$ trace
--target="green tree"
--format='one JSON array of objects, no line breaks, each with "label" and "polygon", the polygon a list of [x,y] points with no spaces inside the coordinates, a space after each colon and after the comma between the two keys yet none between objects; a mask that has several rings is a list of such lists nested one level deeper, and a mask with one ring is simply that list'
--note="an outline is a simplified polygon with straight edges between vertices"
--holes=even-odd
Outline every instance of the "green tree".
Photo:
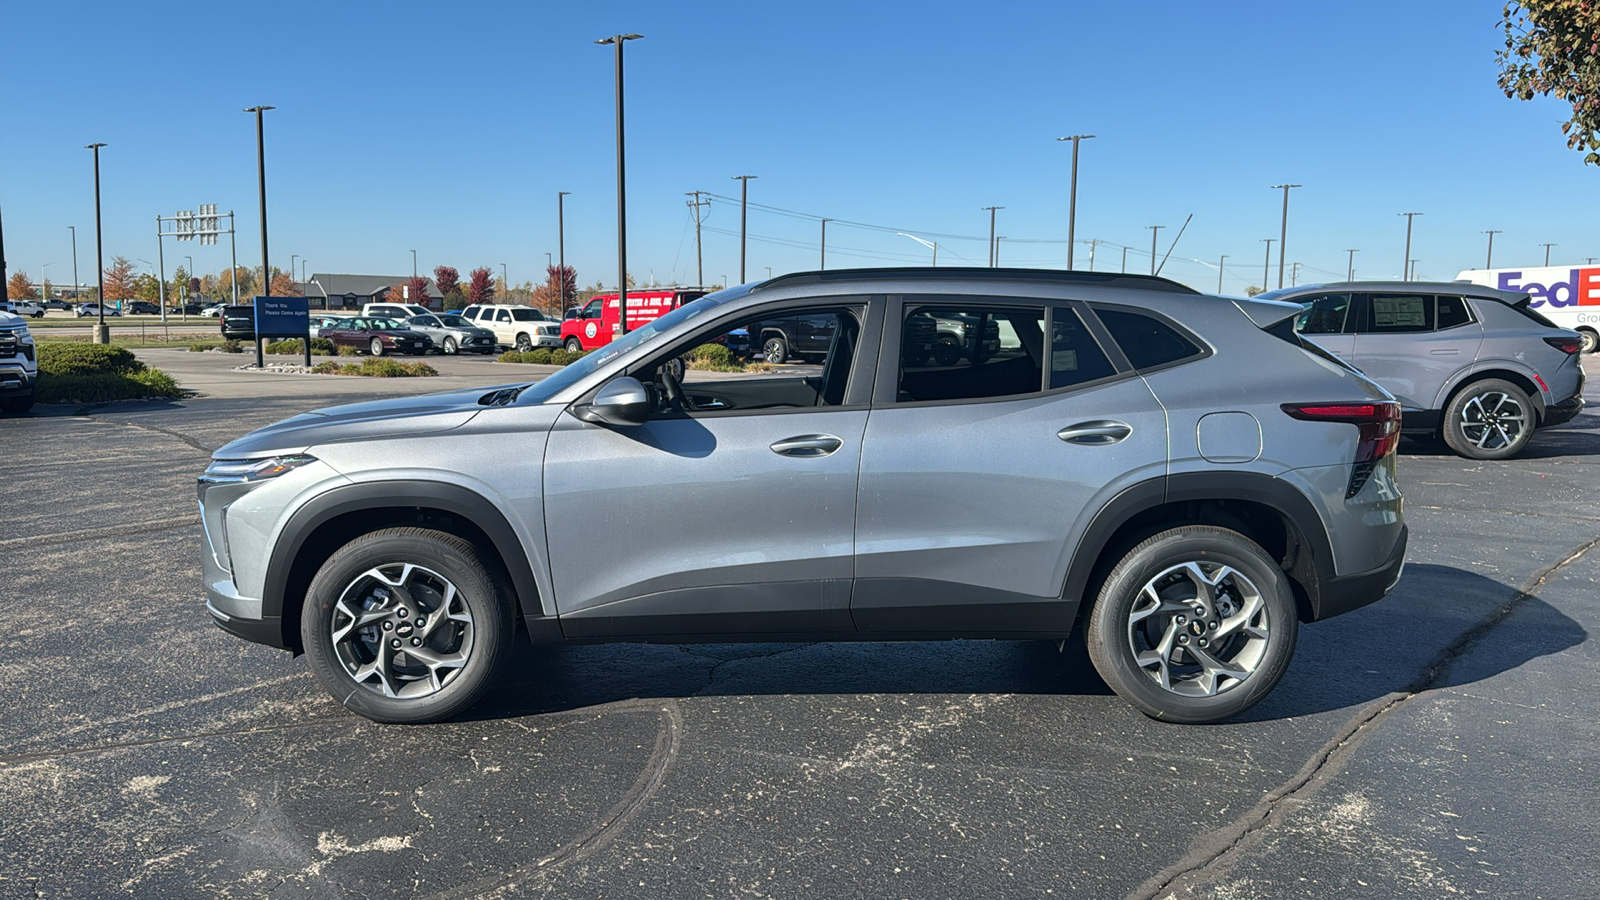
[{"label": "green tree", "polygon": [[1585,164],[1600,164],[1600,79],[1600,5],[1592,0],[1511,0],[1503,7],[1501,24],[1505,32],[1505,50],[1495,53],[1499,68],[1498,85],[1508,97],[1521,100],[1553,95],[1571,106],[1572,115],[1562,126],[1569,149],[1586,151]]},{"label": "green tree", "polygon": [[137,276],[134,283],[134,299],[155,303],[159,302],[160,296],[160,283],[155,275],[144,273]]}]

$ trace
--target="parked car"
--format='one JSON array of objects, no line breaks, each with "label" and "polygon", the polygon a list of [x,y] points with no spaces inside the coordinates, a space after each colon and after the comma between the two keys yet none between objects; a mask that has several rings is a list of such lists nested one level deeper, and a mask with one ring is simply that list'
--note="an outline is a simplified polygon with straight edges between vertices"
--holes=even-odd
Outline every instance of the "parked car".
[{"label": "parked car", "polygon": [[47,310],[69,311],[73,309],[73,305],[68,301],[61,299],[51,299],[43,302],[43,307]]},{"label": "parked car", "polygon": [[425,306],[414,303],[388,303],[380,302],[366,304],[362,307],[360,315],[368,317],[380,317],[401,320],[414,316],[433,312]]},{"label": "parked car", "polygon": [[320,332],[324,328],[336,327],[341,323],[353,317],[347,315],[342,316],[314,313],[308,315],[308,323],[309,337],[315,338],[320,336]]},{"label": "parked car", "polygon": [[36,302],[26,300],[22,301],[0,301],[0,312],[5,312],[24,317],[38,318],[43,317],[45,311],[43,306]]},{"label": "parked car", "polygon": [[219,315],[219,325],[222,338],[229,340],[245,340],[252,341],[256,339],[255,324],[255,309],[253,305],[242,304],[224,306]]},{"label": "parked car", "polygon": [[497,338],[494,332],[488,329],[475,326],[460,315],[430,313],[411,317],[403,321],[402,325],[408,329],[428,336],[437,350],[446,355],[461,353],[476,353],[489,354],[497,351]]},{"label": "parked car", "polygon": [[123,310],[130,314],[153,315],[160,315],[161,309],[157,304],[145,301],[134,300],[125,302]]},{"label": "parked car", "polygon": [[197,315],[201,313],[204,308],[200,303],[184,303],[169,306],[169,315]]},{"label": "parked car", "polygon": [[[1264,696],[1286,672],[1300,626],[1378,601],[1399,578],[1408,538],[1394,465],[1400,409],[1384,390],[1293,332],[1298,306],[1204,296],[1167,279],[1106,273],[944,268],[804,272],[719,292],[659,317],[536,383],[362,403],[297,416],[234,440],[217,451],[200,481],[203,586],[214,621],[239,637],[306,654],[319,681],[344,707],[380,722],[432,722],[461,712],[494,684],[514,640],[536,641],[1063,639],[1083,628],[1089,657],[1116,692],[1151,717],[1205,723],[1238,714]],[[679,381],[667,364],[719,335],[787,314],[834,320],[820,374]],[[925,315],[1005,324],[1018,344],[944,368],[899,366],[904,321]],[[707,503],[733,485],[756,504]]]},{"label": "parked car", "polygon": [[37,364],[35,343],[25,319],[13,313],[0,311],[0,411],[13,415],[27,412],[34,405],[35,389],[37,378]]},{"label": "parked car", "polygon": [[[82,303],[76,308],[76,317],[99,317],[101,314],[101,308],[97,303]],[[106,306],[103,313],[105,317],[119,317],[122,315],[116,308]]]},{"label": "parked car", "polygon": [[374,356],[381,356],[387,353],[401,353],[411,355],[423,355],[432,349],[432,342],[427,335],[406,328],[400,323],[388,318],[359,316],[343,319],[331,326],[321,329],[319,336],[331,340],[336,346],[350,346],[367,352]]},{"label": "parked car", "polygon": [[562,325],[548,320],[541,311],[528,306],[501,304],[473,304],[462,310],[461,317],[474,326],[490,330],[496,337],[497,344],[521,351],[525,351],[540,347],[556,348],[563,346],[561,338]]},{"label": "parked car", "polygon": [[200,315],[207,317],[219,317],[223,308],[226,304],[220,303],[205,307],[200,310]]},{"label": "parked car", "polygon": [[1386,387],[1401,403],[1404,430],[1416,435],[1441,438],[1457,455],[1480,460],[1509,458],[1524,450],[1537,428],[1564,424],[1582,411],[1585,376],[1580,362],[1581,335],[1555,326],[1530,307],[1530,296],[1464,283],[1362,282],[1298,287],[1259,296],[1301,304],[1305,308],[1295,324],[1300,333]]}]

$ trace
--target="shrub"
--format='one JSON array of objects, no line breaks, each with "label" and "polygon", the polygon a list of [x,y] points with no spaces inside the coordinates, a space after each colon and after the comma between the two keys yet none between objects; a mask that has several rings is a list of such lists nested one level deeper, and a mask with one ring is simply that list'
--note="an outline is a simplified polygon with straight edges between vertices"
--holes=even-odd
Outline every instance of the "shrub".
[{"label": "shrub", "polygon": [[41,403],[89,403],[133,399],[175,398],[185,394],[171,377],[160,370],[144,368],[136,371],[54,375],[41,373],[35,389],[35,399]]},{"label": "shrub", "polygon": [[562,349],[553,350],[546,348],[541,348],[524,352],[514,351],[508,351],[498,356],[497,361],[502,362],[526,364],[553,365],[563,366],[585,355],[584,353],[569,353]]},{"label": "shrub", "polygon": [[317,374],[375,377],[422,377],[437,376],[438,372],[432,367],[422,362],[403,362],[389,358],[367,358],[358,363],[341,364],[333,361],[327,361],[313,367],[311,371]]},{"label": "shrub", "polygon": [[223,342],[207,341],[196,342],[188,345],[188,349],[192,352],[216,351],[234,353],[242,353],[244,349],[243,344],[236,340],[228,340]]},{"label": "shrub", "polygon": [[583,351],[571,352],[563,348],[559,348],[552,351],[550,361],[552,365],[565,366],[587,355],[589,351]]},{"label": "shrub", "polygon": [[693,363],[697,362],[715,366],[726,366],[733,362],[732,354],[726,346],[720,344],[708,343],[696,347],[689,355],[689,362]]},{"label": "shrub", "polygon": [[[295,355],[304,355],[304,345],[301,339],[296,338],[277,341],[267,344],[264,349],[266,354]],[[310,339],[312,353],[318,355],[335,355],[334,345],[331,340],[319,337]]]},{"label": "shrub", "polygon": [[337,355],[343,357],[352,357],[361,356],[360,352],[357,348],[350,346],[337,346]]},{"label": "shrub", "polygon": [[38,370],[41,375],[76,375],[129,374],[143,371],[146,367],[127,349],[106,344],[46,342],[37,345],[37,360]]}]

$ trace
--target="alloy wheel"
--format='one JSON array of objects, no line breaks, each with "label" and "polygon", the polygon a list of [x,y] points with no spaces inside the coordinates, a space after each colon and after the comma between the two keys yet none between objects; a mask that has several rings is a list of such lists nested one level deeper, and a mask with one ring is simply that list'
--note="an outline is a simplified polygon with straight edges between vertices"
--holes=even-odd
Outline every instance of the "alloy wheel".
[{"label": "alloy wheel", "polygon": [[366,690],[391,698],[413,699],[433,695],[450,684],[469,663],[475,644],[474,621],[469,607],[455,585],[437,571],[409,563],[392,563],[368,569],[348,584],[333,607],[330,640],[335,658],[348,676]]},{"label": "alloy wheel", "polygon": [[1527,426],[1527,413],[1520,401],[1506,392],[1494,390],[1474,396],[1461,408],[1459,426],[1465,438],[1480,450],[1495,451],[1514,445],[1522,436]]},{"label": "alloy wheel", "polygon": [[1144,584],[1127,617],[1127,638],[1137,666],[1164,690],[1191,697],[1211,697],[1239,686],[1259,668],[1266,654],[1272,625],[1260,589],[1236,567],[1213,562],[1189,561],[1164,569]]}]

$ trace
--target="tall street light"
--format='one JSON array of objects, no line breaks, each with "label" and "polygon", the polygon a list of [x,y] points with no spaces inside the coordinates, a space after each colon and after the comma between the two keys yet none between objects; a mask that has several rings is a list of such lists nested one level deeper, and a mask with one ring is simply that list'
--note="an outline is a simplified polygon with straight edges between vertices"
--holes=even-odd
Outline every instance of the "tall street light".
[{"label": "tall street light", "polygon": [[1353,259],[1354,253],[1359,251],[1356,249],[1348,249],[1347,252],[1349,255],[1349,263],[1347,273],[1347,282],[1354,282],[1353,273]]},{"label": "tall street light", "polygon": [[896,232],[897,235],[909,238],[927,247],[931,248],[933,253],[932,260],[932,266],[937,267],[937,251],[938,247],[937,242],[931,242],[911,234],[900,232]]},{"label": "tall street light", "polygon": [[1263,292],[1267,290],[1270,271],[1271,245],[1276,239],[1260,239],[1266,243],[1266,256],[1264,264],[1264,269],[1262,289]]},{"label": "tall street light", "polygon": [[1157,259],[1158,247],[1157,242],[1159,230],[1165,227],[1164,225],[1145,226],[1152,231],[1152,255],[1150,267],[1150,274],[1155,276],[1157,267]]},{"label": "tall street light", "polygon": [[0,224],[0,301],[5,301],[9,300],[9,288],[7,284],[6,265],[4,257],[3,228],[3,224]]},{"label": "tall street light", "polygon": [[[293,253],[291,256],[291,266],[289,272],[291,280],[296,280],[298,255]],[[191,264],[190,276],[192,276],[192,262]]]},{"label": "tall street light", "polygon": [[1423,213],[1418,212],[1408,212],[1397,214],[1407,218],[1407,222],[1405,252],[1405,256],[1403,262],[1403,280],[1410,281],[1411,262],[1410,253],[1412,230],[1412,225],[1414,217]]},{"label": "tall street light", "polygon": [[997,254],[995,242],[996,222],[996,211],[1005,207],[994,206],[982,208],[991,212],[989,247],[989,267],[995,267]]},{"label": "tall street light", "polygon": [[821,251],[819,263],[819,270],[825,270],[826,266],[826,226],[829,219],[821,218]]},{"label": "tall street light", "polygon": [[1220,259],[1218,268],[1219,272],[1218,294],[1221,294],[1223,287],[1223,281],[1225,265],[1225,260],[1227,259],[1227,255],[1222,255]]},{"label": "tall street light", "polygon": [[[258,146],[258,188],[260,212],[261,244],[263,265],[262,296],[271,296],[270,270],[268,248],[267,211],[265,185],[263,113],[275,107],[261,105],[243,110],[255,114]],[[261,337],[257,334],[256,341],[257,368],[264,368],[263,344]],[[309,367],[309,340],[306,344],[307,364]]]},{"label": "tall street light", "polygon": [[1280,249],[1278,280],[1277,287],[1281,289],[1283,285],[1285,262],[1287,217],[1289,190],[1303,186],[1298,184],[1283,184],[1274,186],[1271,188],[1283,190],[1283,202],[1281,228],[1279,241]]},{"label": "tall street light", "polygon": [[1545,256],[1544,265],[1548,268],[1550,259],[1550,248],[1558,244],[1553,243],[1545,243],[1540,245],[1545,248]]},{"label": "tall street light", "polygon": [[417,277],[417,251],[413,249],[409,251],[413,257],[413,278]]},{"label": "tall street light", "polygon": [[616,137],[617,143],[618,257],[618,271],[619,335],[627,333],[626,237],[624,109],[624,45],[626,41],[641,38],[640,34],[620,34],[597,40],[596,44],[611,44],[615,46]]},{"label": "tall street light", "polygon": [[748,180],[759,177],[754,175],[739,175],[731,178],[741,181],[741,211],[740,234],[740,284],[745,283],[746,279],[747,206],[747,196]]},{"label": "tall street light", "polygon": [[566,304],[565,287],[564,242],[564,197],[570,194],[570,192],[560,191],[558,195],[558,263],[559,301],[557,307],[564,312]]},{"label": "tall street light", "polygon": [[1492,268],[1492,251],[1494,235],[1499,233],[1503,233],[1502,230],[1486,230],[1482,232],[1488,235],[1488,248],[1486,260],[1486,268]]},{"label": "tall street light", "polygon": [[1074,135],[1066,137],[1059,137],[1058,141],[1072,141],[1071,185],[1069,199],[1069,226],[1067,264],[1068,271],[1074,268],[1075,211],[1078,174],[1078,160],[1079,144],[1081,140],[1094,138],[1096,135]]},{"label": "tall street light", "polygon": [[97,282],[97,299],[98,321],[95,334],[94,343],[109,344],[109,336],[104,315],[104,303],[103,236],[101,214],[101,198],[99,164],[99,149],[107,145],[103,142],[86,145],[86,149],[91,149],[93,154],[95,197]]},{"label": "tall street light", "polygon": [[75,302],[81,300],[81,286],[79,281],[78,262],[78,258],[76,248],[76,243],[75,226],[69,226],[71,237],[74,277],[73,275],[73,289]]}]

